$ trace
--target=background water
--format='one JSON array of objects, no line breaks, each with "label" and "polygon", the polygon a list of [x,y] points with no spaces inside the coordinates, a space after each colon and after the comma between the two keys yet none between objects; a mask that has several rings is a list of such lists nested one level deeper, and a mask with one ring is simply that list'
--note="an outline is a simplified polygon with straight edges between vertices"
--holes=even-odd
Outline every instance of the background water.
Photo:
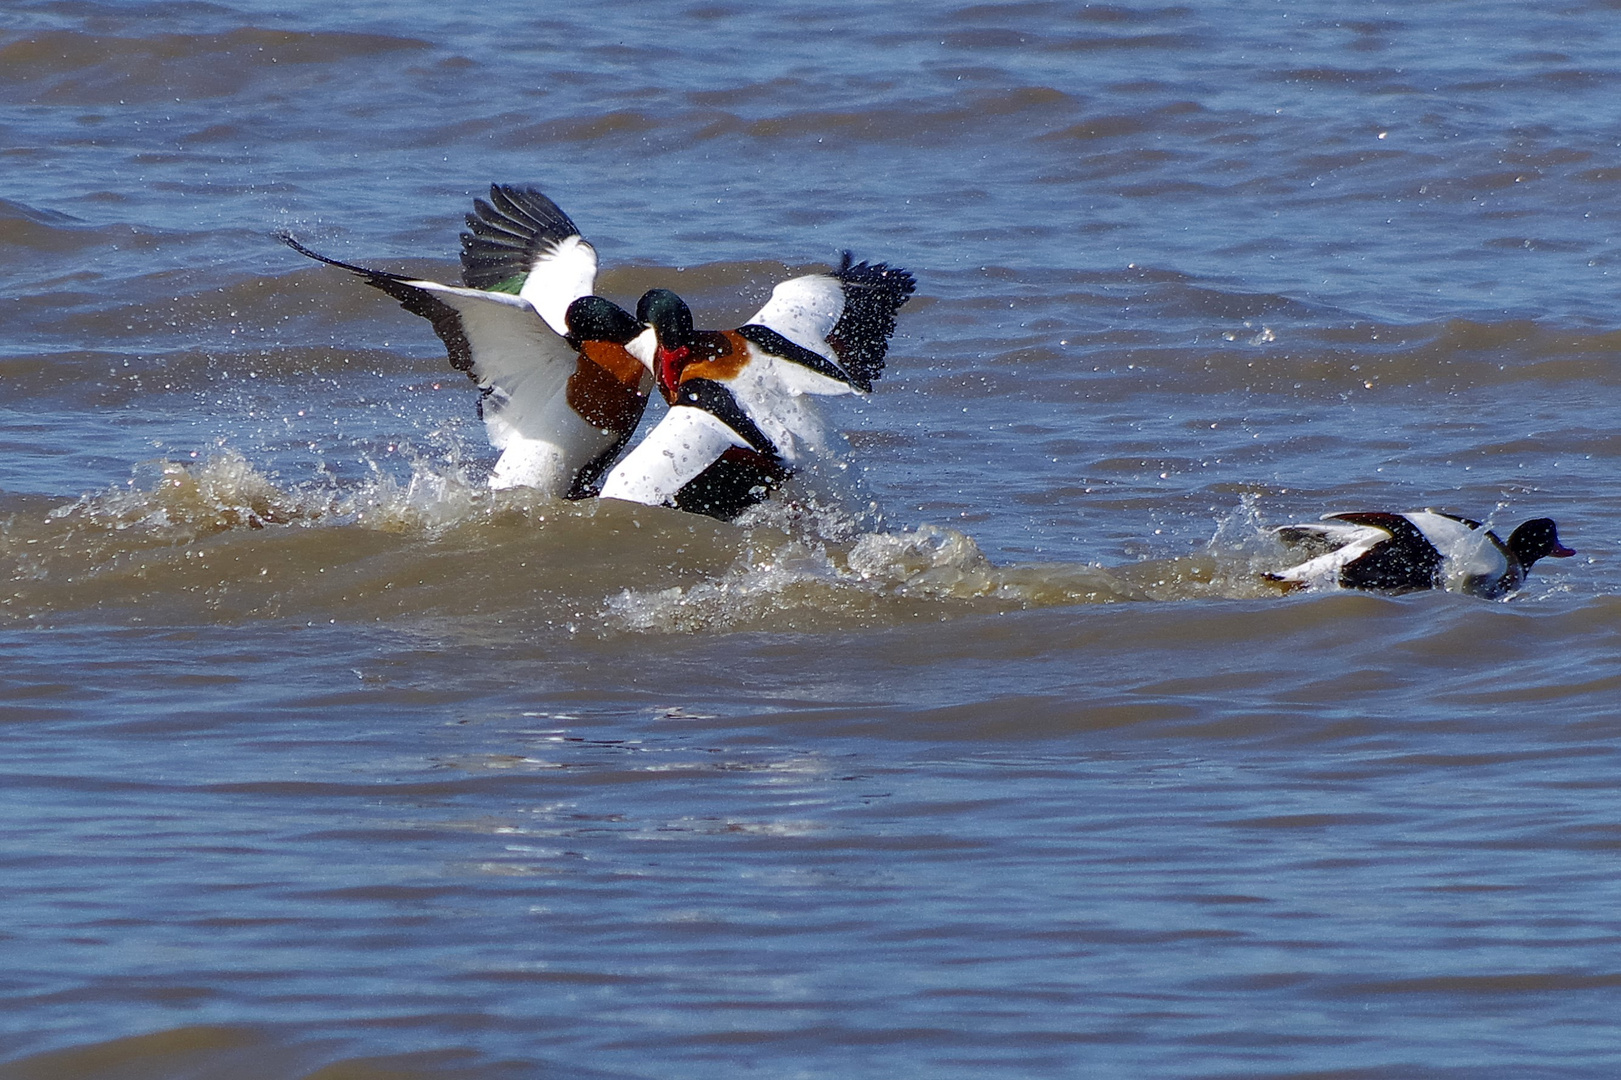
[{"label": "background water", "polygon": [[[1609,1077],[1621,1072],[1621,761],[1620,319],[1621,21],[1613,3],[1047,3],[492,5],[12,1],[0,15],[0,896],[0,1078],[1005,1077]],[[461,216],[492,181],[540,185],[599,246],[608,296],[677,287],[710,325],[733,325],[784,275],[854,252],[910,267],[919,279],[876,393],[832,408],[872,505],[773,507],[738,526],[628,505],[558,504],[480,488],[490,461],[469,386],[419,319],[274,242],[278,228],[352,262],[453,276]],[[1275,595],[1255,574],[1278,559],[1266,528],[1334,510],[1430,506],[1512,524],[1547,513],[1581,557],[1540,564],[1519,597]]]}]

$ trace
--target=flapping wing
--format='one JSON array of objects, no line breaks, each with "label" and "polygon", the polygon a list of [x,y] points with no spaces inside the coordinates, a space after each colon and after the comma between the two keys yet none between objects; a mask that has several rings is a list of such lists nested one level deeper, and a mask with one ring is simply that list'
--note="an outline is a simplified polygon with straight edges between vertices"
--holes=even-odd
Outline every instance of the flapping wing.
[{"label": "flapping wing", "polygon": [[1333,513],[1325,515],[1320,519],[1324,522],[1340,522],[1382,529],[1391,536],[1401,536],[1413,530],[1414,526],[1406,517],[1399,513],[1379,511]]},{"label": "flapping wing", "polygon": [[575,299],[592,294],[598,266],[596,252],[565,213],[537,189],[492,184],[489,201],[475,199],[474,211],[465,217],[470,231],[462,233],[463,284],[473,289],[516,294],[529,302],[553,330],[562,336],[568,332],[564,314]]},{"label": "flapping wing", "polygon": [[[915,289],[915,280],[909,272],[883,264],[855,263],[847,251],[838,270],[830,274],[812,274],[778,283],[766,305],[751,318],[741,332],[762,326],[804,350],[832,363],[845,383],[866,392],[882,373],[889,340],[896,327],[896,313]],[[805,364],[805,358],[790,353],[787,358]],[[811,369],[827,375],[821,366],[810,362]]]},{"label": "flapping wing", "polygon": [[872,382],[882,374],[889,342],[896,328],[896,313],[915,291],[915,279],[908,271],[883,264],[851,263],[850,253],[846,252],[837,277],[843,289],[845,303],[842,315],[827,336],[841,363],[857,386],[870,391]]},{"label": "flapping wing", "polygon": [[774,331],[794,344],[832,361],[837,360],[827,338],[843,313],[845,305],[843,289],[839,281],[830,274],[814,274],[789,279],[776,285],[767,303],[747,321],[749,325],[761,326]]},{"label": "flapping wing", "polygon": [[469,344],[469,366],[465,369],[486,394],[480,407],[494,446],[504,447],[508,433],[527,439],[555,439],[569,377],[576,370],[578,354],[520,297],[422,282],[419,286],[458,315],[461,331]]},{"label": "flapping wing", "polygon": [[510,294],[457,287],[356,266],[318,254],[283,233],[282,242],[312,259],[349,271],[398,301],[405,310],[428,319],[446,347],[451,366],[468,374],[485,393],[482,409],[493,445],[503,448],[512,433],[528,439],[556,439],[556,404],[577,364],[577,352],[543,320],[528,300]]},{"label": "flapping wing", "polygon": [[1442,571],[1450,588],[1466,591],[1467,582],[1480,580],[1495,580],[1509,571],[1508,557],[1501,542],[1479,522],[1431,510],[1409,513],[1408,518],[1443,557]]},{"label": "flapping wing", "polygon": [[1299,557],[1312,558],[1338,551],[1352,545],[1389,539],[1389,531],[1343,522],[1323,522],[1319,523],[1302,523],[1278,527],[1273,534],[1277,540]]}]

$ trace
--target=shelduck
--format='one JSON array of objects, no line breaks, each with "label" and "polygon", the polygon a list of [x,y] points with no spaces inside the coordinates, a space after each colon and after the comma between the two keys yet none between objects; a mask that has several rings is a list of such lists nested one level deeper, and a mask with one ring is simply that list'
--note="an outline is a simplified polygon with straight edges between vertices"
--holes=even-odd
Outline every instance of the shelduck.
[{"label": "shelduck", "polygon": [[534,487],[560,498],[590,497],[639,424],[653,384],[653,336],[637,318],[593,292],[598,256],[566,214],[537,189],[492,184],[489,201],[477,198],[461,239],[462,287],[352,265],[314,252],[285,232],[279,236],[289,247],[317,261],[349,271],[398,301],[405,310],[428,319],[447,349],[450,365],[466,373],[481,390],[479,408],[490,443],[501,452],[488,481],[492,488]]},{"label": "shelduck", "polygon": [[606,477],[601,496],[654,505],[666,505],[727,520],[765,498],[826,443],[822,424],[807,397],[869,392],[882,372],[898,310],[916,289],[911,273],[885,264],[853,263],[847,252],[838,269],[779,282],[767,303],[741,327],[724,331],[696,330],[689,306],[674,291],[650,289],[639,301],[636,318],[651,328],[655,338],[647,366],[670,409],[664,418]]},{"label": "shelduck", "polygon": [[1333,586],[1393,593],[1440,588],[1490,599],[1501,598],[1521,587],[1531,567],[1543,557],[1567,558],[1576,552],[1560,543],[1555,522],[1547,517],[1526,521],[1511,533],[1506,543],[1482,523],[1432,510],[1409,512],[1354,512],[1325,515],[1319,523],[1295,524],[1274,530],[1283,545],[1308,558],[1286,569],[1263,576],[1288,588]]}]

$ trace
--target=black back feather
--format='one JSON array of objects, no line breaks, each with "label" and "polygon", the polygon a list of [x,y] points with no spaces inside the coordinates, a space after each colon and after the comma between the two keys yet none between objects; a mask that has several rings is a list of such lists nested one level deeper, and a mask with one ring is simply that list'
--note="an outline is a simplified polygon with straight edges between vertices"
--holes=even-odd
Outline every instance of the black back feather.
[{"label": "black back feather", "polygon": [[1444,561],[1443,556],[1416,525],[1400,514],[1388,512],[1351,512],[1331,515],[1332,519],[1382,529],[1391,534],[1391,538],[1341,569],[1340,584],[1349,588],[1394,592],[1414,591],[1435,587]]},{"label": "black back feather", "polygon": [[514,279],[521,281],[529,272],[536,258],[579,231],[570,218],[551,200],[535,188],[491,184],[490,201],[475,199],[473,212],[465,217],[470,231],[461,234],[463,282],[466,287],[489,290],[507,286],[515,293]]}]

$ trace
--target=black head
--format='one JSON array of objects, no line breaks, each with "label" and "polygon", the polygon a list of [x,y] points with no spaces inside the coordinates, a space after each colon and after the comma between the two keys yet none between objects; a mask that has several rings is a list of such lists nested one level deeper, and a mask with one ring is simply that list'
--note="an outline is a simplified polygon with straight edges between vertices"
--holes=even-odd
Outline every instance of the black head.
[{"label": "black head", "polygon": [[1528,569],[1538,560],[1544,557],[1568,557],[1577,553],[1560,543],[1555,522],[1547,517],[1527,521],[1515,529],[1509,538],[1507,546],[1522,566]]},{"label": "black head", "polygon": [[653,289],[646,292],[638,303],[636,316],[638,320],[653,327],[658,338],[660,346],[667,349],[674,349],[691,344],[695,337],[691,312],[683,300],[670,289]]},{"label": "black head", "polygon": [[574,300],[567,309],[565,318],[569,331],[567,338],[570,345],[578,349],[584,341],[606,341],[621,345],[633,340],[642,330],[642,324],[622,308],[610,301],[598,296],[585,296]]}]

